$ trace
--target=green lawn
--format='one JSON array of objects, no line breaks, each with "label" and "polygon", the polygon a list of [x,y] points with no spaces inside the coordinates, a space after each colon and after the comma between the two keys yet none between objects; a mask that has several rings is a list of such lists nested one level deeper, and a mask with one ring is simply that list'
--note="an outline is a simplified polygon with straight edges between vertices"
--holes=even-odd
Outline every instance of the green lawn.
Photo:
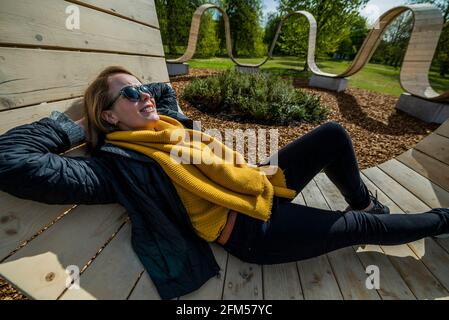
[{"label": "green lawn", "polygon": [[[359,73],[349,78],[349,85],[355,87],[391,95],[398,96],[403,92],[399,82],[399,76],[400,68],[396,69],[388,66],[373,64],[367,64]],[[292,57],[274,57],[261,67],[262,70],[266,70],[277,74],[305,78],[309,78],[311,73],[298,72],[303,69],[304,62]],[[191,68],[229,69],[234,67],[233,62],[227,58],[213,58],[209,59],[193,59],[188,62]],[[349,66],[350,62],[343,61],[319,60],[317,63],[322,71],[333,73],[338,73],[343,71]],[[434,89],[441,93],[449,89],[449,77],[443,78],[436,72],[430,71],[430,81]],[[262,61],[264,59],[238,59],[238,62],[254,64]]]}]

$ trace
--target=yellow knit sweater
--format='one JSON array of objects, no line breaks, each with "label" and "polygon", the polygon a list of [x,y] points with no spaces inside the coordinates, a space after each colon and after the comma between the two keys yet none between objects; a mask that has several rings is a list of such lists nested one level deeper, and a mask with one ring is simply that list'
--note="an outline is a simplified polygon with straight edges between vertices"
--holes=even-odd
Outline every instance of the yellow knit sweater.
[{"label": "yellow knit sweater", "polygon": [[281,169],[275,166],[267,166],[257,167],[247,164],[242,155],[232,150],[218,140],[204,133],[184,128],[180,122],[167,116],[160,115],[160,119],[151,129],[134,131],[117,131],[106,135],[106,142],[142,153],[152,158],[159,163],[172,181],[188,213],[194,228],[199,236],[208,241],[214,241],[219,236],[227,221],[227,215],[230,209],[265,221],[269,219],[274,195],[285,198],[292,199],[296,196],[296,191],[287,188],[284,175]]}]

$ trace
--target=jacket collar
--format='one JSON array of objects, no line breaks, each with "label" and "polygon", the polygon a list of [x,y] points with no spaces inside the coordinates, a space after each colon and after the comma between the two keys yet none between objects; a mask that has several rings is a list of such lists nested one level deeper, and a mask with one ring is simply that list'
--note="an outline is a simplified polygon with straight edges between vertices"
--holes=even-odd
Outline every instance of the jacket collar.
[{"label": "jacket collar", "polygon": [[150,162],[150,163],[154,162],[154,160],[147,156],[138,152],[131,150],[119,147],[109,143],[105,143],[100,149],[102,151],[119,155],[128,158],[144,162]]}]

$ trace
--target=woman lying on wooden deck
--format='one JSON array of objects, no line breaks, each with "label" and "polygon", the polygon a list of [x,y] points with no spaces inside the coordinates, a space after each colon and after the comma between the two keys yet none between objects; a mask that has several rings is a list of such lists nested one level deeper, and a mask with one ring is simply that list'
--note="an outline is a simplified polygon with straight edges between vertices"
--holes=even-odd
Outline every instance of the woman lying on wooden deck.
[{"label": "woman lying on wooden deck", "polygon": [[[436,208],[427,212],[410,215],[390,215],[389,209],[376,199],[362,181],[351,139],[345,129],[336,122],[325,123],[281,149],[266,162],[257,166],[248,165],[242,156],[212,137],[194,129],[193,121],[178,111],[175,91],[165,83],[143,85],[139,79],[122,67],[109,67],[103,71],[87,89],[84,96],[85,117],[75,122],[62,113],[53,112],[50,117],[12,129],[0,137],[0,189],[15,196],[51,204],[95,204],[118,203],[126,208],[132,224],[132,246],[152,279],[161,297],[167,299],[182,296],[197,289],[220,271],[208,242],[217,242],[227,251],[246,262],[261,264],[285,263],[315,257],[343,247],[366,244],[393,245],[408,243],[429,236],[437,236],[449,232],[449,208]],[[338,188],[349,206],[345,211],[332,211],[304,206],[290,201],[322,170]],[[92,157],[66,157],[58,155],[86,140]]]}]

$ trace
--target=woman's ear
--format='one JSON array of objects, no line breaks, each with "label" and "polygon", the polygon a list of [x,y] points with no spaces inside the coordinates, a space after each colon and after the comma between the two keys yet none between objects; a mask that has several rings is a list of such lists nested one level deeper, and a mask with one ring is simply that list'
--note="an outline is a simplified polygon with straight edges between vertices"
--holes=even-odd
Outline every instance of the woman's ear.
[{"label": "woman's ear", "polygon": [[107,122],[112,125],[116,125],[118,121],[118,120],[114,114],[111,110],[106,110],[101,112],[101,118]]}]

